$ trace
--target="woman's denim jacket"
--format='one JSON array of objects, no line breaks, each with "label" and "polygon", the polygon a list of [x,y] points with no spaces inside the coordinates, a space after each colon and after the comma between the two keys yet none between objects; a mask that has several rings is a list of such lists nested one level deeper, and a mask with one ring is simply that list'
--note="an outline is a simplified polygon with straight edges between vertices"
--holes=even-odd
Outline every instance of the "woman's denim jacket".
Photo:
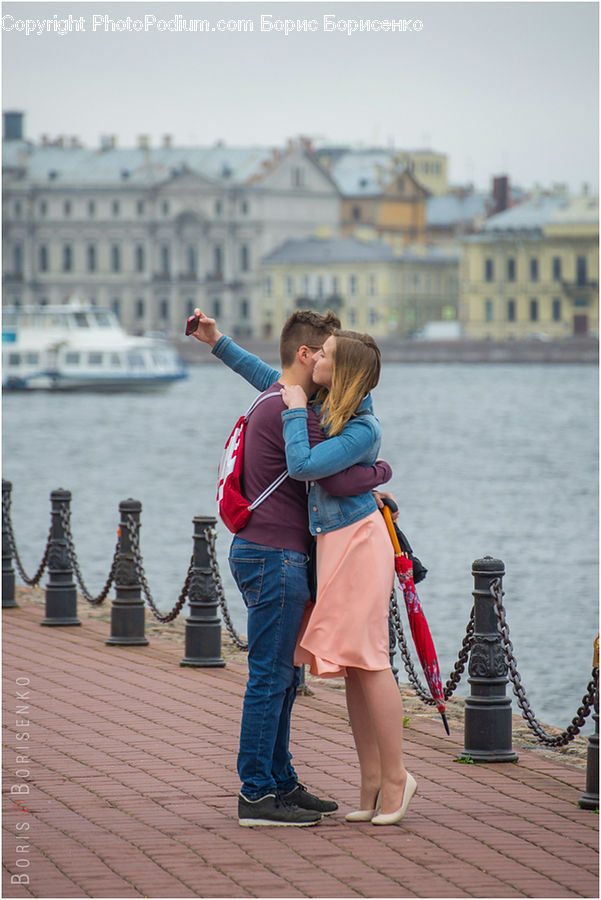
[{"label": "woman's denim jacket", "polygon": [[[341,433],[310,449],[306,425],[307,415],[306,409],[285,410],[282,415],[288,470],[291,477],[309,482],[309,523],[311,534],[321,534],[350,525],[377,510],[377,505],[371,492],[345,497],[335,497],[327,493],[316,481],[340,471],[355,463],[374,464],[378,456],[381,439],[381,426],[374,413],[370,395],[364,398],[356,416],[349,421]],[[214,346],[212,352],[233,370],[237,372],[259,390],[264,391],[278,379],[281,373],[234,343],[230,338],[223,336]]]}]

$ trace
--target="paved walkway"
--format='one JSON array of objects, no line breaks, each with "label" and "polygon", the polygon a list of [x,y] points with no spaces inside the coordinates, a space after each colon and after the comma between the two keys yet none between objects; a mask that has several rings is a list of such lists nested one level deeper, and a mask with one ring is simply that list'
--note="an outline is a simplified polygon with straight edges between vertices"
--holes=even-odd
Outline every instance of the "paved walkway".
[{"label": "paved walkway", "polygon": [[235,656],[224,669],[181,669],[182,645],[153,636],[149,647],[107,647],[108,625],[81,610],[82,627],[39,627],[44,607],[23,601],[19,609],[3,610],[4,640],[4,897],[207,897],[340,897],[597,897],[597,814],[581,810],[576,803],[584,788],[584,771],[531,750],[520,750],[519,764],[460,764],[455,760],[462,747],[462,730],[455,727],[450,741],[429,713],[412,717],[406,729],[407,766],[417,778],[419,792],[401,826],[381,827],[345,823],[343,812],[356,806],[358,771],[342,691],[318,684],[312,696],[297,700],[293,737],[294,755],[302,778],[311,789],[338,800],[342,811],[314,828],[242,828],[237,825],[235,756],[245,673],[244,660]]}]

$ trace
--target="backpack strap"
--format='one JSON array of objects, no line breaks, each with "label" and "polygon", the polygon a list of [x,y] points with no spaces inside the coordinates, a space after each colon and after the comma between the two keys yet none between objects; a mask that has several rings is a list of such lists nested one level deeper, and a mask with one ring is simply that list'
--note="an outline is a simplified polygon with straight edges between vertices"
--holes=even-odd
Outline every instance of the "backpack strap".
[{"label": "backpack strap", "polygon": [[[249,510],[253,510],[263,503],[288,477],[287,468],[248,506]],[[263,394],[258,397],[253,402],[245,415],[245,421],[248,422],[249,417],[256,407],[265,400],[271,397],[281,397],[280,391],[267,394]]]},{"label": "backpack strap", "polygon": [[257,497],[254,502],[249,505],[249,510],[253,510],[266,500],[288,477],[288,473],[286,469],[282,474]]},{"label": "backpack strap", "polygon": [[253,402],[245,414],[244,418],[247,421],[250,415],[254,410],[257,406],[265,400],[271,397],[281,397],[280,391],[267,394],[267,393],[259,395]]}]

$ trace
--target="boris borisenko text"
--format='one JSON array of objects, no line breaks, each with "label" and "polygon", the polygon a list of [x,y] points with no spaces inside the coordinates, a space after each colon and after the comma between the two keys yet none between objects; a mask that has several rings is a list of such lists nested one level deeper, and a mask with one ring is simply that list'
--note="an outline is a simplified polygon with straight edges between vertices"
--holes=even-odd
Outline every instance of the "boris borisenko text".
[{"label": "boris borisenko text", "polygon": [[[28,801],[30,786],[26,779],[30,778],[30,761],[28,744],[30,739],[29,727],[30,723],[28,716],[29,710],[28,704],[30,693],[28,688],[31,679],[19,676],[16,680],[16,714],[15,723],[17,730],[15,736],[16,747],[14,772],[15,780],[10,786],[11,810],[16,815],[15,830],[16,844],[14,848],[14,865],[18,872],[11,874],[11,884],[29,885],[31,876],[25,870],[30,868],[28,836],[30,824],[27,818],[29,814]],[[10,859],[6,852],[8,841],[5,841],[5,861]],[[6,861],[8,867],[10,862]]]},{"label": "boris borisenko text", "polygon": [[265,14],[260,17],[260,31],[265,32],[273,32],[286,34],[323,31],[325,33],[334,33],[350,35],[371,32],[404,32],[413,31],[420,32],[423,28],[423,22],[418,19],[344,19],[332,14],[323,15],[322,19],[285,19],[277,18],[272,15]]}]

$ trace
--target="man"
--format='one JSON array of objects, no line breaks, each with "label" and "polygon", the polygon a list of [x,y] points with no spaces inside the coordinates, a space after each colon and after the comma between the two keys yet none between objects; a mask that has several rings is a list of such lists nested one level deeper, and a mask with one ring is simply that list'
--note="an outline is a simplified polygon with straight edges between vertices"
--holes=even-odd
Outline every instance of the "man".
[{"label": "man", "polygon": [[[248,610],[248,656],[249,676],[244,698],[237,768],[242,784],[237,806],[240,825],[313,825],[338,808],[336,802],[315,797],[299,782],[289,752],[290,718],[300,676],[300,668],[294,666],[294,649],[307,603],[311,598],[307,565],[312,539],[308,525],[307,495],[304,483],[288,478],[253,513],[247,525],[233,538],[229,564]],[[280,340],[281,377],[218,331],[214,320],[195,310],[199,323],[193,337],[210,345],[213,353],[233,369],[271,396],[252,411],[245,434],[243,480],[246,498],[253,500],[287,468],[281,414],[285,406],[279,394],[280,388],[299,383],[310,397],[316,389],[312,381],[313,355],[340,323],[332,312],[324,316],[308,310],[295,312],[285,323]],[[380,461],[373,466],[356,466],[320,482],[329,493],[344,495],[362,493],[389,479],[390,467]],[[309,433],[312,444],[325,439],[314,414],[309,415]]]}]

